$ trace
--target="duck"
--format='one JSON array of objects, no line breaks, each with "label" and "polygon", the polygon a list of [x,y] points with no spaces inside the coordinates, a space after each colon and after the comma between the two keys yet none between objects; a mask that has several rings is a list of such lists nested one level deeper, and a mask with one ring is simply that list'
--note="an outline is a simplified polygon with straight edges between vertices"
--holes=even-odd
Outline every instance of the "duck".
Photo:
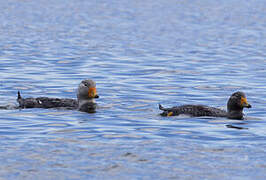
[{"label": "duck", "polygon": [[74,109],[78,109],[79,111],[88,112],[95,112],[96,108],[96,104],[94,100],[95,98],[99,98],[99,96],[97,93],[96,87],[96,83],[92,80],[91,79],[87,79],[82,81],[81,81],[78,87],[77,94],[77,99],[61,98],[40,97],[34,98],[31,97],[27,98],[22,98],[20,91],[18,91],[17,100],[19,104],[19,108],[57,108]]},{"label": "duck", "polygon": [[243,120],[244,116],[243,109],[245,108],[249,108],[253,107],[247,102],[247,99],[245,93],[240,91],[237,91],[232,94],[228,100],[227,105],[227,111],[217,108],[204,105],[185,105],[177,106],[170,108],[164,108],[160,103],[159,105],[159,109],[163,111],[160,115],[163,116],[177,116],[181,114],[190,115],[188,116],[197,117],[204,116],[221,117],[225,117],[229,119],[232,119]]}]

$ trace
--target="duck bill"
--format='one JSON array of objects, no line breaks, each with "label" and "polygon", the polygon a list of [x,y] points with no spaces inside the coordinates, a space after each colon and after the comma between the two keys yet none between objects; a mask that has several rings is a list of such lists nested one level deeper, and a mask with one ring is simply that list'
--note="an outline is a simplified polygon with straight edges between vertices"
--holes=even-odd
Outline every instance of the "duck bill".
[{"label": "duck bill", "polygon": [[93,88],[89,88],[88,93],[89,98],[99,98],[98,94],[97,96],[97,91],[95,87],[91,87]]},{"label": "duck bill", "polygon": [[252,106],[248,103],[246,98],[242,97],[241,98],[241,106],[247,108],[251,108]]}]

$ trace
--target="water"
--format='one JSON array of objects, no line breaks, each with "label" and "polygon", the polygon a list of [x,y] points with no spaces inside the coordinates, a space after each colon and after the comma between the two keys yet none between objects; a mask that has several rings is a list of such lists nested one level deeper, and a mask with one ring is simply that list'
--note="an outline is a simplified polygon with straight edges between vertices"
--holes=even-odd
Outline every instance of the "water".
[{"label": "water", "polygon": [[[265,99],[266,93],[265,27],[266,9],[265,1],[173,1],[84,1],[80,0],[58,1],[13,1],[9,0],[0,2],[0,61],[0,105],[15,105],[17,89],[21,91],[23,97],[47,96],[52,97],[75,98],[76,88],[81,80],[90,78],[96,81],[99,97],[97,101],[100,108],[95,114],[90,114],[67,110],[45,109],[0,110],[0,179],[161,179],[265,179],[266,119]],[[226,109],[226,101],[231,94],[239,90],[244,91],[252,108],[245,111],[246,121],[229,120],[222,118],[159,117],[158,103],[167,107],[184,104],[204,104]]]}]

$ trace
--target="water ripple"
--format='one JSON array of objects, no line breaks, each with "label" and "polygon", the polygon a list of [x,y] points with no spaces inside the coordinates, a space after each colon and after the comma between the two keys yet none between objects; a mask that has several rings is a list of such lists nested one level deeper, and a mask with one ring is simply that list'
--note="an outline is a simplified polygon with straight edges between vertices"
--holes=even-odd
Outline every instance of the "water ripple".
[{"label": "water ripple", "polygon": [[[99,96],[97,113],[89,114],[73,110],[53,109],[9,109],[0,111],[0,145],[1,161],[0,176],[5,179],[65,179],[128,179],[244,179],[265,179],[265,120],[265,75],[266,71],[265,50],[265,3],[261,1],[243,2],[231,1],[227,2],[219,1],[141,1],[69,1],[12,1],[8,0],[0,2],[0,48],[0,106],[16,106],[17,91],[20,90],[23,97],[33,97],[42,96],[68,98],[76,98],[76,88],[81,80],[89,78],[96,80]],[[185,104],[204,104],[225,109],[228,98],[233,91],[244,91],[253,108],[245,110],[246,118],[243,122],[221,118],[194,118],[186,116],[172,117],[160,117],[158,105],[173,106]]]}]

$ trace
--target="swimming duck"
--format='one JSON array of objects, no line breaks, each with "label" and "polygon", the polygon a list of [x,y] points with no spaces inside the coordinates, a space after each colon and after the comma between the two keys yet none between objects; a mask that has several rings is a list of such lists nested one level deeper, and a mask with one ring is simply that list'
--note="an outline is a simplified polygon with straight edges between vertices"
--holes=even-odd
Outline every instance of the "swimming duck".
[{"label": "swimming duck", "polygon": [[205,116],[222,117],[226,117],[230,119],[243,119],[244,114],[243,113],[243,108],[251,108],[251,106],[247,101],[245,94],[242,92],[238,91],[238,92],[233,93],[230,97],[227,103],[227,111],[216,108],[203,105],[187,105],[177,106],[170,108],[165,108],[159,104],[159,109],[163,111],[161,114],[163,116],[177,116],[181,114],[184,114],[196,117],[199,116]]},{"label": "swimming duck", "polygon": [[31,98],[22,98],[20,93],[18,90],[18,95],[17,100],[19,104],[19,108],[59,108],[74,109],[78,109],[79,111],[88,112],[95,112],[96,107],[96,103],[94,102],[94,98],[100,98],[97,94],[96,88],[96,84],[93,80],[87,79],[88,80],[84,80],[79,84],[77,92],[77,101],[76,99],[72,99],[62,98],[64,99],[56,98],[43,97]]}]

